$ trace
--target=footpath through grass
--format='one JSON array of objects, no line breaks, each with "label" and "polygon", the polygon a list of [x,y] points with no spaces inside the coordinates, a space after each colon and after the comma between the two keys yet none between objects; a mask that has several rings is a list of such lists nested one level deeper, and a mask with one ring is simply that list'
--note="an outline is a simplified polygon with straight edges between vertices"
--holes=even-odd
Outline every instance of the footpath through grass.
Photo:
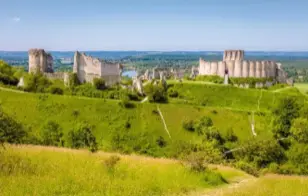
[{"label": "footpath through grass", "polygon": [[[1,150],[0,156],[1,160],[0,165],[0,195],[2,196],[47,195],[100,195],[117,196],[172,195],[186,194],[192,191],[199,191],[216,187],[227,183],[233,179],[246,176],[244,173],[237,170],[231,169],[215,170],[209,169],[203,172],[196,172],[192,171],[186,166],[177,161],[166,159],[157,159],[133,155],[129,156],[99,152],[92,154],[87,151],[51,147],[31,146],[7,146],[6,150]],[[110,161],[112,156],[118,156],[117,161]]]}]

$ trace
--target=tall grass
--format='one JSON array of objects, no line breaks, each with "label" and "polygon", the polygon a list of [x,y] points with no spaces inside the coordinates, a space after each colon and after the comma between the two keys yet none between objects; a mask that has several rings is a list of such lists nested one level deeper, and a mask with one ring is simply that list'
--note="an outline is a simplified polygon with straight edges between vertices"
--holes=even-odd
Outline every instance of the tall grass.
[{"label": "tall grass", "polygon": [[[4,196],[8,195],[12,195],[16,196],[21,195],[107,195],[132,196],[181,194],[214,187],[225,183],[222,177],[217,178],[220,174],[209,169],[204,172],[194,172],[184,165],[172,160],[162,159],[157,159],[135,156],[123,156],[119,155],[119,160],[114,165],[106,164],[106,160],[110,159],[111,154],[99,152],[95,154],[80,150],[73,150],[54,148],[26,146],[18,147],[10,146],[0,153],[0,195]],[[224,175],[233,177],[242,175],[244,174],[231,171],[224,171]],[[112,171],[109,167],[113,167]]]}]

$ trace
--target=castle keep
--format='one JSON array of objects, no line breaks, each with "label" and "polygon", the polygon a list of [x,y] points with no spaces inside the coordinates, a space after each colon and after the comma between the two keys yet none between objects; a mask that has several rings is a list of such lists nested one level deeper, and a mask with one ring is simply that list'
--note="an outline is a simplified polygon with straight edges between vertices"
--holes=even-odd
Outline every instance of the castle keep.
[{"label": "castle keep", "polygon": [[30,49],[29,52],[29,72],[37,72],[48,73],[52,73],[53,71],[53,60],[52,56],[48,53],[47,53],[42,49]]},{"label": "castle keep", "polygon": [[244,50],[228,50],[224,52],[223,61],[208,62],[200,58],[199,63],[199,75],[217,75],[224,78],[226,74],[229,77],[240,77],[269,78],[273,78],[277,81],[282,83],[286,82],[287,76],[286,72],[282,69],[281,64],[277,63],[273,61],[252,61],[244,60]]},{"label": "castle keep", "polygon": [[120,82],[121,78],[122,69],[122,65],[118,63],[112,63],[104,61],[100,59],[91,57],[77,51],[74,56],[74,61],[73,72],[76,73],[80,82],[92,82],[94,78],[103,78],[105,81],[106,85],[112,85],[118,82]]}]

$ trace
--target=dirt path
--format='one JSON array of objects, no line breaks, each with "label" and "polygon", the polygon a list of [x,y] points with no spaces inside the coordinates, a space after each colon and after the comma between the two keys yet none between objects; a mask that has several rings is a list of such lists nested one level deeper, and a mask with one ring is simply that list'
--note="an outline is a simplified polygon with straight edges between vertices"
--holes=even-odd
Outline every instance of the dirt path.
[{"label": "dirt path", "polygon": [[161,111],[158,105],[157,104],[157,109],[161,118],[164,125],[164,127],[170,139],[171,139],[171,136],[169,131],[165,122],[165,120]]}]

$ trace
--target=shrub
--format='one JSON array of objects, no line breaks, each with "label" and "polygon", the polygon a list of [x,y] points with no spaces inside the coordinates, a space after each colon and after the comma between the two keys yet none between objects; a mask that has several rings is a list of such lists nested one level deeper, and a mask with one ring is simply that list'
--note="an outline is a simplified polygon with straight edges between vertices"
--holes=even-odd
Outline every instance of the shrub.
[{"label": "shrub", "polygon": [[195,129],[197,130],[198,134],[203,134],[203,130],[209,127],[213,126],[213,123],[211,118],[206,116],[204,116],[196,122]]},{"label": "shrub", "polygon": [[94,78],[93,80],[93,84],[96,89],[101,90],[105,89],[106,88],[105,84],[105,80],[102,78]]},{"label": "shrub", "polygon": [[76,86],[80,85],[80,82],[78,78],[77,73],[71,73],[69,76],[69,86],[72,88]]},{"label": "shrub", "polygon": [[257,168],[253,165],[249,163],[242,161],[238,161],[240,162],[236,162],[235,167],[244,171],[254,176],[259,176],[259,172]]},{"label": "shrub", "polygon": [[227,131],[226,136],[227,137],[225,137],[227,141],[231,142],[235,142],[239,139],[238,138],[234,133],[233,129],[231,128],[230,127]]},{"label": "shrub", "polygon": [[116,165],[120,160],[120,157],[115,155],[113,155],[111,156],[104,161],[104,163],[108,171],[113,171]]},{"label": "shrub", "polygon": [[68,136],[69,143],[71,148],[77,148],[88,147],[91,152],[94,152],[98,150],[96,139],[92,132],[93,127],[86,123],[80,123],[76,125],[73,130],[69,131]]},{"label": "shrub", "polygon": [[25,138],[26,134],[27,135],[25,130],[23,126],[12,118],[0,110],[0,144],[3,144],[4,142],[13,143],[22,143],[22,142]]},{"label": "shrub", "polygon": [[219,142],[217,143],[221,145],[224,144],[225,140],[224,139],[216,127],[210,127],[208,128],[206,127],[204,132],[205,136],[205,140],[210,141],[214,141]]},{"label": "shrub", "polygon": [[53,94],[63,95],[64,91],[61,87],[55,86],[53,85],[49,87],[49,91],[52,95]]},{"label": "shrub", "polygon": [[30,73],[24,77],[24,84],[25,82],[24,90],[30,92],[37,92],[41,93],[46,92],[51,84],[50,80],[46,77],[40,73]]},{"label": "shrub", "polygon": [[153,85],[155,84],[150,84],[146,86],[145,86],[144,90],[146,95],[147,95],[150,102],[166,103],[168,101],[167,94],[167,93],[163,85],[161,84]]},{"label": "shrub", "polygon": [[302,143],[308,143],[308,120],[303,118],[299,118],[295,119],[292,126],[290,130],[291,135],[297,142]]},{"label": "shrub", "polygon": [[274,140],[264,140],[260,141],[253,140],[246,142],[246,145],[237,151],[234,152],[235,157],[239,160],[242,160],[248,163],[253,163],[256,167],[260,168],[264,168],[271,163],[282,163],[286,158],[283,150],[279,144]]},{"label": "shrub", "polygon": [[163,138],[165,137],[159,136],[156,141],[157,145],[162,148],[163,146],[164,148],[167,144],[166,140]]},{"label": "shrub", "polygon": [[194,121],[192,120],[186,120],[182,122],[182,126],[185,130],[190,131],[194,131],[195,130],[194,125]]},{"label": "shrub", "polygon": [[129,100],[128,96],[124,96],[123,98],[122,96],[121,102],[120,100],[119,105],[125,108],[134,108],[135,106],[135,104],[129,101]]},{"label": "shrub", "polygon": [[18,83],[18,78],[15,77],[15,72],[16,70],[14,69],[8,64],[2,60],[0,60],[0,82],[4,83],[2,84],[11,85],[17,85]]},{"label": "shrub", "polygon": [[169,87],[168,92],[169,97],[175,98],[178,97],[178,91],[175,90],[171,88],[170,89]]},{"label": "shrub", "polygon": [[193,152],[191,153],[187,156],[185,160],[186,160],[191,170],[197,172],[203,172],[207,169],[206,168],[204,160],[205,162],[205,156],[203,152]]},{"label": "shrub", "polygon": [[301,174],[308,174],[308,145],[304,144],[294,144],[296,145],[292,145],[290,149],[287,153],[288,158],[291,164],[295,166],[295,168],[299,168],[298,169]]},{"label": "shrub", "polygon": [[53,121],[49,121],[43,125],[42,130],[41,128],[42,141],[44,145],[57,146],[64,146],[64,142],[62,138],[63,136],[62,128],[61,128],[59,124]]},{"label": "shrub", "polygon": [[209,75],[201,75],[197,76],[195,80],[201,81],[205,81],[210,82],[221,84],[224,82],[224,78],[220,77],[221,76]]},{"label": "shrub", "polygon": [[289,136],[290,134],[290,129],[292,122],[292,120],[298,117],[299,117],[300,111],[300,106],[296,99],[294,98],[286,97],[288,98],[281,99],[278,103],[274,108],[272,112],[274,116],[274,119],[272,123],[272,131],[276,139],[284,138]]},{"label": "shrub", "polygon": [[219,184],[227,183],[227,182],[220,173],[214,171],[208,170],[207,169],[204,175],[204,179],[207,183],[208,184],[214,186],[221,185]]}]

